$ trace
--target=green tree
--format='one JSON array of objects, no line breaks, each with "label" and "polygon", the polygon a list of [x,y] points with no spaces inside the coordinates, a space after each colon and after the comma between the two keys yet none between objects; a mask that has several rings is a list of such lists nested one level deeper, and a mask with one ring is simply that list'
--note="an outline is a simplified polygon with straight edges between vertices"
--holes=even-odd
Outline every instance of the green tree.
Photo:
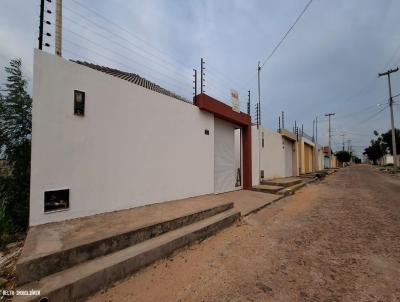
[{"label": "green tree", "polygon": [[343,163],[346,163],[350,161],[351,159],[351,153],[347,151],[338,151],[337,153],[336,151],[336,156],[337,160]]},{"label": "green tree", "polygon": [[366,148],[363,154],[367,155],[368,159],[372,161],[374,165],[377,164],[377,160],[382,157],[386,153],[387,147],[386,143],[382,140],[382,138],[377,131],[374,131],[375,136],[377,136],[377,138],[372,140],[371,139],[370,146]]},{"label": "green tree", "polygon": [[29,199],[30,171],[31,135],[32,121],[31,109],[32,105],[32,100],[26,90],[27,82],[22,73],[22,63],[20,59],[13,59],[5,70],[7,77],[7,81],[5,85],[5,89],[0,90],[0,155],[2,160],[6,162],[9,173],[4,173],[0,174],[0,241],[6,241],[9,235],[26,229],[28,225]]},{"label": "green tree", "polygon": [[[393,156],[392,139],[392,133],[391,129],[381,135],[382,139],[382,141],[386,144],[388,149]],[[399,129],[395,129],[395,133],[396,147],[397,151],[396,154],[400,154],[400,131]]]}]

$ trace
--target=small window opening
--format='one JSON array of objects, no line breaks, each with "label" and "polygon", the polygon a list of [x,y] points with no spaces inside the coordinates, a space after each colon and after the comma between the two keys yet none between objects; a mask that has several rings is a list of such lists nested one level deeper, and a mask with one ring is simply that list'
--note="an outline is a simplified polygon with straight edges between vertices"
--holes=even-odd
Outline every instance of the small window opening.
[{"label": "small window opening", "polygon": [[49,212],[69,209],[69,189],[62,189],[64,190],[45,191],[44,200],[44,210],[45,212]]},{"label": "small window opening", "polygon": [[84,92],[76,90],[74,92],[74,114],[80,116],[84,116],[85,106],[85,92]]}]

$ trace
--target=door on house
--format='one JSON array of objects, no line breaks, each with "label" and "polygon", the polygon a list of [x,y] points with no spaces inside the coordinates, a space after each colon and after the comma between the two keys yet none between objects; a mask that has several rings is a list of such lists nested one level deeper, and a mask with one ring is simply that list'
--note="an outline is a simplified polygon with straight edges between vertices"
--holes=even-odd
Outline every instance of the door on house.
[{"label": "door on house", "polygon": [[311,172],[310,167],[310,147],[306,144],[304,144],[304,148],[305,162],[305,173],[309,173]]},{"label": "door on house", "polygon": [[325,169],[329,168],[329,157],[328,156],[324,156],[324,167]]},{"label": "door on house", "polygon": [[284,139],[284,144],[285,162],[285,175],[283,176],[288,177],[293,176],[293,151],[294,145],[293,147],[293,142],[286,139]]},{"label": "door on house", "polygon": [[234,151],[235,163],[234,167],[236,175],[235,186],[235,190],[239,190],[243,188],[242,179],[243,174],[242,173],[242,164],[243,160],[242,151],[242,129],[237,127],[234,131]]},{"label": "door on house", "polygon": [[235,168],[235,125],[220,119],[216,118],[214,120],[214,193],[221,193],[235,190],[235,187],[237,179],[237,172]]}]

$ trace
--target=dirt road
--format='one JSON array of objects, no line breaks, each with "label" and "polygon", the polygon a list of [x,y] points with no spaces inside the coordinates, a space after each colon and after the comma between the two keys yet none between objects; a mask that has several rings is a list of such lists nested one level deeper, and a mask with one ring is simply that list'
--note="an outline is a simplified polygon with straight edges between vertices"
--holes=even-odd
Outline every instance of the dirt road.
[{"label": "dirt road", "polygon": [[171,258],[161,261],[113,287],[91,298],[91,301],[279,301],[400,301],[400,179],[385,175],[365,166],[360,166],[343,169],[322,181],[309,185],[293,196],[284,199],[248,217],[240,224],[225,230],[206,240],[177,253]]}]

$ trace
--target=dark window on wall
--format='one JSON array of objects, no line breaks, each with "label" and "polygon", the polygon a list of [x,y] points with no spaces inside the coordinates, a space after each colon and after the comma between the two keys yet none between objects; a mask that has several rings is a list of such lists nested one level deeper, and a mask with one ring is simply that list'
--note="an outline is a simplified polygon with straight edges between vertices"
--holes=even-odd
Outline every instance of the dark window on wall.
[{"label": "dark window on wall", "polygon": [[264,177],[264,170],[260,170],[260,176],[262,180]]},{"label": "dark window on wall", "polygon": [[69,189],[65,189],[61,190],[45,191],[44,196],[44,210],[45,212],[49,212],[69,209]]},{"label": "dark window on wall", "polygon": [[84,116],[85,108],[85,92],[74,90],[74,114],[80,116]]},{"label": "dark window on wall", "polygon": [[262,148],[264,148],[264,132],[262,132]]}]

